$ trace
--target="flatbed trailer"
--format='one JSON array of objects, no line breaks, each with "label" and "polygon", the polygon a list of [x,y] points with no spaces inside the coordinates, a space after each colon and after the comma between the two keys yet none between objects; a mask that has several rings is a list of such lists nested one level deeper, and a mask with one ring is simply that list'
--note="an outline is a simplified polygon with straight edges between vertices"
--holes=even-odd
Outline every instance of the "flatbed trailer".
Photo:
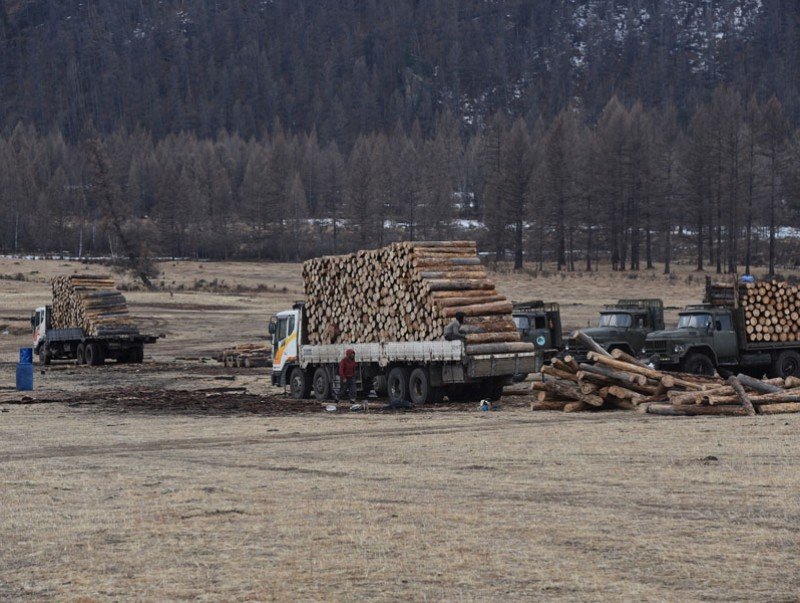
[{"label": "flatbed trailer", "polygon": [[86,334],[82,328],[53,329],[50,323],[49,314],[50,306],[45,306],[36,310],[30,319],[34,335],[34,352],[42,365],[48,365],[54,360],[66,359],[75,360],[77,364],[98,365],[102,364],[107,360],[115,360],[119,363],[142,363],[144,356],[144,345],[155,343],[159,337],[153,335],[135,334],[111,334],[94,336]]},{"label": "flatbed trailer", "polygon": [[320,400],[326,400],[334,396],[339,387],[338,364],[348,349],[354,349],[358,363],[357,388],[364,396],[374,390],[379,396],[387,395],[391,402],[410,401],[416,404],[440,401],[446,396],[452,400],[500,399],[504,385],[512,383],[514,375],[527,375],[536,369],[536,351],[497,354],[467,355],[462,341],[438,341],[328,344],[322,345],[309,345],[304,340],[304,304],[298,303],[292,309],[279,313],[271,323],[270,330],[273,335],[273,364],[272,381],[274,385],[289,387],[292,396],[299,399],[314,397]]}]

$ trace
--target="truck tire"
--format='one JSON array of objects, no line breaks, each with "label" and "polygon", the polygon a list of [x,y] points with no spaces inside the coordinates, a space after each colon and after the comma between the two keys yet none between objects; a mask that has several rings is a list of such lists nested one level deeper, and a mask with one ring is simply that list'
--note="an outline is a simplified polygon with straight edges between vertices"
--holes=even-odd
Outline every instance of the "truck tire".
[{"label": "truck tire", "polygon": [[413,369],[409,377],[409,395],[411,402],[417,405],[425,404],[432,401],[432,390],[434,389],[430,384],[430,378],[427,370],[420,367]]},{"label": "truck tire", "polygon": [[408,370],[404,367],[394,367],[389,372],[387,380],[387,391],[390,403],[404,402],[408,400],[409,381],[408,376]]},{"label": "truck tire", "polygon": [[86,363],[85,356],[85,347],[83,343],[79,343],[76,349],[76,365],[83,365]]},{"label": "truck tire", "polygon": [[51,358],[46,346],[40,346],[39,355],[39,363],[46,366],[51,364]]},{"label": "truck tire", "polygon": [[791,376],[800,377],[800,354],[793,350],[784,350],[777,355],[771,367],[770,376],[774,378],[785,378]]},{"label": "truck tire", "polygon": [[95,366],[103,364],[104,360],[102,347],[97,343],[89,343],[85,345],[84,355],[85,363],[92,366]]},{"label": "truck tire", "polygon": [[311,383],[307,376],[306,372],[299,367],[295,367],[290,374],[290,392],[293,399],[306,399],[310,398],[311,392]]},{"label": "truck tire", "polygon": [[682,365],[683,371],[692,374],[709,376],[713,376],[715,373],[715,368],[710,358],[704,354],[700,353],[691,353],[683,360]]},{"label": "truck tire", "polygon": [[321,401],[330,399],[331,395],[331,383],[327,371],[324,367],[320,367],[315,370],[313,378],[313,392],[316,399]]}]

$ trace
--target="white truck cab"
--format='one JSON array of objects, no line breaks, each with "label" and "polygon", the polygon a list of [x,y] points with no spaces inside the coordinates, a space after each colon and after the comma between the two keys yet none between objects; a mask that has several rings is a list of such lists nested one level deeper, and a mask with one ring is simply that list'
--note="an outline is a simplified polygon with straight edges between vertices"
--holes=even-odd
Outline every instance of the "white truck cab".
[{"label": "white truck cab", "polygon": [[285,372],[286,366],[297,362],[300,340],[300,333],[302,326],[302,306],[295,305],[294,309],[280,312],[270,322],[269,330],[273,337],[273,381],[277,383]]},{"label": "white truck cab", "polygon": [[31,317],[31,323],[33,330],[33,347],[37,354],[41,343],[45,339],[49,321],[49,306],[36,308]]}]

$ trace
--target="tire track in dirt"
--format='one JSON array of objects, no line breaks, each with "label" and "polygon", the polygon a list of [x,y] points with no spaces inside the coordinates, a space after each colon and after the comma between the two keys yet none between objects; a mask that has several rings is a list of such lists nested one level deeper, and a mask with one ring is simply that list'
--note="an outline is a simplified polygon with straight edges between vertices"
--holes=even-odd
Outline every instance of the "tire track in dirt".
[{"label": "tire track in dirt", "polygon": [[524,426],[533,426],[544,428],[557,424],[576,421],[593,423],[616,422],[625,419],[620,415],[603,416],[561,417],[547,420],[527,419],[507,419],[488,424],[460,423],[440,426],[363,429],[355,429],[302,434],[294,433],[263,436],[213,438],[189,438],[154,440],[150,442],[95,446],[63,446],[39,448],[32,450],[0,454],[0,464],[21,461],[79,457],[84,456],[123,455],[133,453],[222,448],[304,442],[319,442],[346,437],[377,438],[429,436],[486,431],[495,431]]}]

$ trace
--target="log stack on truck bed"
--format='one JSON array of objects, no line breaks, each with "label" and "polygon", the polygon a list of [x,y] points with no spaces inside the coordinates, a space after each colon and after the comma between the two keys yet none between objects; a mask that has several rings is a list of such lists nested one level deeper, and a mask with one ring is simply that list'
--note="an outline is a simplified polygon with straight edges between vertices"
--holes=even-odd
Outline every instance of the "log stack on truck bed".
[{"label": "log stack on truck bed", "polygon": [[800,288],[785,282],[771,281],[752,283],[711,283],[710,278],[707,284],[706,302],[719,306],[741,307],[744,314],[744,328],[748,342],[789,342],[800,341]]},{"label": "log stack on truck bed", "polygon": [[123,335],[139,335],[139,329],[130,317],[125,297],[118,291],[112,278],[108,276],[90,275],[57,276],[52,282],[53,301],[52,308],[52,326],[56,329],[81,328],[87,335],[95,337]]},{"label": "log stack on truck bed", "polygon": [[324,344],[354,342],[367,343],[424,341],[441,339],[446,326],[459,311],[466,315],[464,329],[467,333],[466,351],[467,355],[532,352],[533,344],[522,342],[512,317],[512,303],[496,290],[478,256],[475,241],[435,241],[434,242],[396,243],[377,250],[361,251],[351,255],[321,257],[305,262],[303,266],[308,336],[310,344]]}]

